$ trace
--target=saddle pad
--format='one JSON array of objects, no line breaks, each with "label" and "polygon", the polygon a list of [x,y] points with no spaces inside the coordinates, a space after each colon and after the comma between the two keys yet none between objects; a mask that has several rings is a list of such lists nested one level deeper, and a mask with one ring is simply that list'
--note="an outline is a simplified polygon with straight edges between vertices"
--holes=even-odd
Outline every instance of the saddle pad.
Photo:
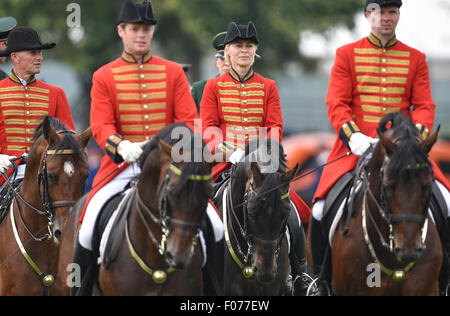
[{"label": "saddle pad", "polygon": [[[111,263],[115,261],[118,250],[118,246],[120,246],[120,242],[123,238],[125,219],[128,215],[130,208],[125,206],[133,196],[133,189],[129,189],[114,198],[120,198],[120,203],[115,207],[113,212],[112,212],[102,233],[98,249],[99,251],[97,262],[100,266],[102,263],[104,268],[107,269]],[[203,266],[205,266],[207,259],[205,239],[202,230],[199,233],[199,238],[203,254]],[[214,216],[218,217],[217,214]]]},{"label": "saddle pad", "polygon": [[[98,264],[103,263],[103,259],[105,255],[105,250],[110,236],[114,226],[115,221],[119,212],[119,210],[123,210],[123,207],[130,197],[133,189],[129,189],[120,195],[120,200],[119,204],[115,207],[113,212],[108,212],[110,213],[107,219],[107,223],[103,230],[99,227],[99,234],[101,237],[99,247],[99,251]],[[121,230],[125,228],[123,227],[115,230]],[[99,226],[104,226],[102,225],[96,225]]]}]

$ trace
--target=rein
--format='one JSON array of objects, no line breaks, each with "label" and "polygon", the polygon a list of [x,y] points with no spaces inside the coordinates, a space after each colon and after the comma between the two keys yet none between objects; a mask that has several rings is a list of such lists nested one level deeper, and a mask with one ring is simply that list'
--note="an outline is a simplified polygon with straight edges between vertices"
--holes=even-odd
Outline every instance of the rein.
[{"label": "rein", "polygon": [[[394,253],[394,247],[393,224],[402,222],[407,223],[419,223],[421,227],[421,242],[425,246],[428,230],[428,222],[427,211],[431,195],[428,198],[423,214],[392,214],[387,200],[385,187],[382,180],[384,176],[385,165],[389,162],[389,158],[385,157],[384,164],[380,171],[381,186],[380,191],[381,202],[380,203],[371,190],[367,171],[364,168],[363,159],[362,157],[358,163],[357,169],[365,189],[363,197],[362,208],[362,226],[364,235],[364,239],[371,255],[382,272],[391,277],[395,282],[399,284],[399,293],[401,293],[401,285],[405,278],[407,273],[414,267],[416,261],[411,262],[403,268],[392,270],[386,267],[378,258],[375,249],[368,233],[367,220],[368,216],[378,236],[382,246],[391,253]],[[370,210],[368,202],[368,195],[376,206],[378,212],[389,227],[389,232],[388,243],[385,239]],[[416,168],[421,168],[430,167],[429,163],[421,164]],[[411,166],[407,166],[407,170],[412,170]]]},{"label": "rein", "polygon": [[[48,183],[46,161],[48,155],[70,155],[75,154],[73,150],[66,149],[62,150],[49,150],[48,145],[45,151],[40,170],[38,174],[38,179],[39,193],[40,191],[41,181],[43,186],[43,196],[40,197],[43,201],[44,211],[36,208],[29,203],[12,187],[10,177],[3,175],[8,186],[9,186],[15,197],[10,206],[10,214],[13,233],[17,244],[22,254],[27,262],[36,273],[41,280],[44,287],[44,295],[47,295],[49,286],[50,288],[55,282],[56,275],[49,274],[45,274],[28,254],[20,238],[15,221],[14,210],[14,205],[15,205],[19,214],[21,221],[27,232],[35,242],[44,242],[54,238],[53,229],[53,224],[55,213],[54,208],[71,207],[76,201],[57,201],[53,202],[50,197]],[[38,215],[47,218],[48,221],[47,228],[49,232],[42,237],[35,236],[30,230],[26,224],[19,206],[18,199],[27,207],[33,211]],[[62,131],[57,134],[68,133],[75,133],[71,131]],[[15,161],[23,157],[23,155],[13,160]],[[14,169],[18,166],[13,162]]]},{"label": "rein", "polygon": [[[155,216],[153,211],[146,205],[142,199],[136,186],[133,188],[136,201],[136,208],[141,219],[153,244],[157,248],[160,255],[164,255],[166,248],[166,244],[170,231],[170,226],[176,226],[188,230],[198,231],[192,242],[192,252],[198,244],[200,224],[183,221],[170,217],[167,209],[168,205],[167,196],[168,191],[167,186],[170,179],[169,171],[181,177],[182,170],[171,164],[163,181],[158,189],[158,195],[160,195],[158,211],[159,217]],[[172,266],[165,270],[154,270],[150,268],[138,254],[135,250],[129,236],[128,219],[125,222],[125,234],[129,250],[132,257],[137,263],[142,270],[151,276],[155,284],[158,285],[158,295],[162,295],[162,287],[167,280],[168,275],[176,270]],[[160,243],[157,240],[145,218],[143,212],[149,215],[152,222],[161,228],[162,235]],[[207,175],[199,175],[193,174],[188,176],[189,180],[202,182],[212,180],[211,174]]]},{"label": "rein", "polygon": [[[250,259],[253,255],[253,251],[255,248],[254,242],[255,242],[264,248],[276,248],[275,253],[276,257],[278,257],[282,242],[285,235],[283,231],[276,240],[267,240],[260,238],[248,233],[247,224],[248,208],[247,210],[248,196],[250,194],[257,198],[258,193],[254,191],[251,183],[248,189],[244,196],[244,202],[242,203],[244,214],[244,224],[242,225],[239,220],[235,211],[235,209],[231,204],[232,200],[231,191],[231,180],[230,183],[224,190],[222,200],[223,198],[222,204],[224,208],[223,212],[224,230],[225,241],[229,252],[235,262],[242,271],[244,277],[248,279],[254,277],[254,272],[253,267],[248,266]],[[244,253],[239,243],[239,239],[234,230],[232,225],[228,228],[228,216],[231,216],[232,214],[239,228],[240,235],[244,240],[247,246],[247,253]],[[232,247],[230,235],[230,229],[236,242],[237,251],[243,259],[243,264]],[[281,201],[290,197],[290,192],[288,189],[288,192],[280,197]],[[267,198],[263,196],[261,198],[264,202]]]}]

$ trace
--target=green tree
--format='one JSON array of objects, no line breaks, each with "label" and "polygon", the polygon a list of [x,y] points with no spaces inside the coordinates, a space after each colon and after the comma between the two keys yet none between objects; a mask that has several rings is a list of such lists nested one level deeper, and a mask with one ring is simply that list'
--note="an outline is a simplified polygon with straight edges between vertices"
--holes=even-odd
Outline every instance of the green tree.
[{"label": "green tree", "polygon": [[[298,64],[309,70],[314,70],[315,61],[303,57],[298,49],[301,31],[308,30],[323,32],[335,25],[344,25],[353,28],[354,14],[363,8],[363,0],[343,0],[339,1],[321,0],[227,0],[153,0],[152,2],[158,22],[154,43],[159,55],[178,62],[192,64],[191,75],[193,80],[199,79],[201,59],[205,56],[212,56],[213,50],[211,42],[214,35],[225,30],[231,20],[241,24],[251,21],[255,22],[260,40],[259,52],[264,58],[258,62],[258,72],[268,75],[275,70],[279,71],[293,62]],[[0,7],[0,16],[12,15],[17,18],[19,25],[26,25],[36,28],[41,35],[43,41],[57,42],[57,48],[44,53],[46,58],[54,58],[69,64],[77,70],[84,82],[85,94],[84,106],[89,107],[89,96],[92,74],[96,69],[119,56],[122,48],[116,29],[116,23],[123,0],[49,0],[45,1],[29,0],[9,0]],[[70,40],[68,34],[67,17],[72,13],[67,11],[67,6],[73,2],[79,4],[81,9],[81,24],[84,30],[84,37],[77,43]]]}]

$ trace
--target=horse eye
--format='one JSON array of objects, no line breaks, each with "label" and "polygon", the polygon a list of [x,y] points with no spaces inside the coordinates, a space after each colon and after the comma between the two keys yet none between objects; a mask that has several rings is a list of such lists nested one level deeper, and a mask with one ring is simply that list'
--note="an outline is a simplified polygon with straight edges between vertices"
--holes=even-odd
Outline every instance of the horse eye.
[{"label": "horse eye", "polygon": [[49,180],[50,181],[54,183],[57,182],[58,176],[56,174],[52,173],[48,173],[47,176]]}]

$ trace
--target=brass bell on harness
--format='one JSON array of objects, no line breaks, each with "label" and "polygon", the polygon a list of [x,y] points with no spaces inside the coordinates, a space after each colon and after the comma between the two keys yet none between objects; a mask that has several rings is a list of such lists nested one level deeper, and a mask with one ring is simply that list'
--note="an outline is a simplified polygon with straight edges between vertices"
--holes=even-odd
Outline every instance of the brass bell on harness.
[{"label": "brass bell on harness", "polygon": [[244,277],[248,279],[253,277],[254,275],[254,271],[252,267],[245,267],[242,271]]},{"label": "brass bell on harness", "polygon": [[403,282],[406,276],[404,271],[400,270],[394,272],[392,277],[394,281],[398,283]]},{"label": "brass bell on harness", "polygon": [[152,278],[153,276],[153,281],[157,284],[162,284],[166,282],[167,278],[167,273],[164,271],[159,270],[154,272]]},{"label": "brass bell on harness", "polygon": [[47,287],[49,287],[53,285],[55,281],[55,279],[53,275],[46,275],[43,279],[42,281],[44,286]]}]

